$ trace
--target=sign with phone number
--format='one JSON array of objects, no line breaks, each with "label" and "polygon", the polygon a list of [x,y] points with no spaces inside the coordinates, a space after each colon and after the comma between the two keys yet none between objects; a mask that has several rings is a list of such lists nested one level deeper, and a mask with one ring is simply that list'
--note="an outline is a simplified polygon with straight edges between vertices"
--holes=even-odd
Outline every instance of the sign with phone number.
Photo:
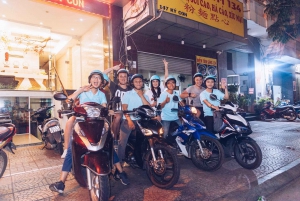
[{"label": "sign with phone number", "polygon": [[243,3],[233,0],[171,0],[158,0],[157,9],[162,9],[166,12],[186,18],[192,20],[226,31],[244,37]]}]

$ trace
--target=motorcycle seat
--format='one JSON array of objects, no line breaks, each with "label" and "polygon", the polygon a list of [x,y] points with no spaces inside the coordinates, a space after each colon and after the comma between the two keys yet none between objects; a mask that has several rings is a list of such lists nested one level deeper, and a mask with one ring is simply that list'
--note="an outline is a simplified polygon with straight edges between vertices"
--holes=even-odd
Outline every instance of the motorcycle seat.
[{"label": "motorcycle seat", "polygon": [[0,126],[0,141],[8,137],[11,132],[10,129],[9,129],[6,127]]}]

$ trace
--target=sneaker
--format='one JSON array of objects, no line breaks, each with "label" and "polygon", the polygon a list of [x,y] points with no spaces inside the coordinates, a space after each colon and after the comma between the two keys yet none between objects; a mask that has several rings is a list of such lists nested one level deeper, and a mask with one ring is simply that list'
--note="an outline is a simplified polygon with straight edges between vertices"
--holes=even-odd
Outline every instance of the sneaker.
[{"label": "sneaker", "polygon": [[118,176],[120,180],[123,185],[127,185],[130,184],[129,180],[126,173],[123,171],[123,172],[118,174]]},{"label": "sneaker", "polygon": [[67,153],[67,149],[66,148],[61,156],[62,159],[64,159]]},{"label": "sneaker", "polygon": [[64,184],[62,181],[58,181],[60,182],[56,182],[54,183],[49,185],[49,189],[52,191],[57,192],[61,194],[64,192],[65,185]]}]

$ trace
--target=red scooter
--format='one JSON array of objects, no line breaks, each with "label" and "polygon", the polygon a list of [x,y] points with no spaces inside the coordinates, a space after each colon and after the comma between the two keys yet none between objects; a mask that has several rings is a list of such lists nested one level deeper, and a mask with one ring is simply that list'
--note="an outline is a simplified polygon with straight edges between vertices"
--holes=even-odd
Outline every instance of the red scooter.
[{"label": "red scooter", "polygon": [[0,114],[1,119],[0,123],[0,178],[2,177],[6,169],[8,160],[6,152],[2,150],[6,147],[8,147],[10,151],[14,154],[13,150],[11,149],[16,149],[16,148],[12,141],[13,136],[16,134],[16,130],[15,125],[14,125],[10,123],[1,123],[2,122],[7,122],[8,119],[11,123],[11,120],[4,117],[6,116],[2,114]]},{"label": "red scooter", "polygon": [[272,106],[271,102],[267,102],[265,106],[262,110],[260,115],[260,119],[264,121],[267,119],[274,119],[283,118],[288,120],[289,121],[293,121],[297,118],[297,114],[293,106],[289,105],[283,106],[277,106],[274,111],[273,109],[272,111],[271,106]]},{"label": "red scooter", "polygon": [[[109,122],[105,119],[108,115],[108,109],[96,103],[89,102],[78,106],[74,106],[72,110],[65,110],[60,112],[63,114],[72,113],[76,118],[72,135],[73,138],[72,143],[72,164],[74,176],[77,182],[83,187],[88,187],[91,200],[108,200],[110,192],[109,178],[113,165],[113,139],[110,130]],[[54,94],[54,100],[66,100],[67,96],[61,93]]]}]

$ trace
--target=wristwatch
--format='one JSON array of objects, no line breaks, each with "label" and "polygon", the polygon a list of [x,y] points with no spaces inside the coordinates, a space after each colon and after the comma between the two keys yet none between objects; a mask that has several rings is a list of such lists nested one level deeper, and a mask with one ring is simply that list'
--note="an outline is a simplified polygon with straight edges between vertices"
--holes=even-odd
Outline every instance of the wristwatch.
[{"label": "wristwatch", "polygon": [[192,96],[191,95],[191,93],[188,93],[188,97]]}]

